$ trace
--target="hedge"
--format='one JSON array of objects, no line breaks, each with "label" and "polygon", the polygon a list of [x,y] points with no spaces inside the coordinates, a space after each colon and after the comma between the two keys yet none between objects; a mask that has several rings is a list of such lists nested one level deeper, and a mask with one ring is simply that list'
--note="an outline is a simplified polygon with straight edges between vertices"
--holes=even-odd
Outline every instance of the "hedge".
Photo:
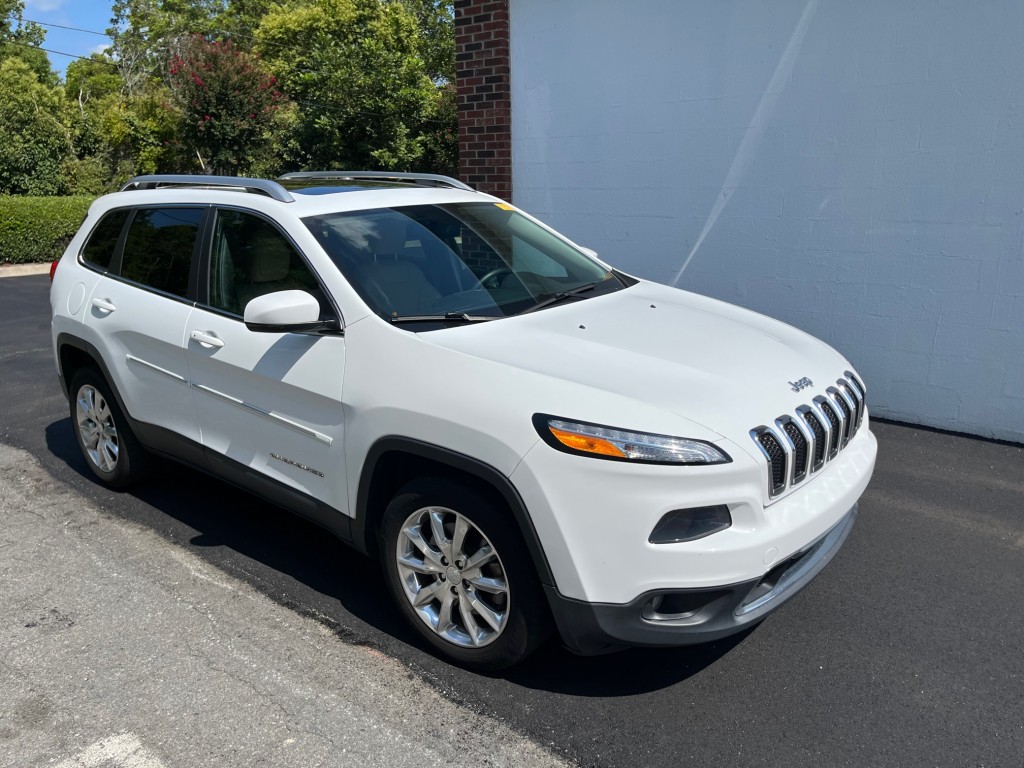
[{"label": "hedge", "polygon": [[48,197],[0,196],[0,263],[20,263],[49,262],[59,257],[81,224],[93,197]]}]

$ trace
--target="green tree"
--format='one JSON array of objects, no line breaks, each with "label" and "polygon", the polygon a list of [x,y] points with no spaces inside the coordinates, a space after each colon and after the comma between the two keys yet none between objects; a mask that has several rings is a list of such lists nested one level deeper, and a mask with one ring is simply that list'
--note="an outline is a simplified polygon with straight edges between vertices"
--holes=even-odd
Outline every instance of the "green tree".
[{"label": "green tree", "polygon": [[72,110],[70,121],[76,154],[80,157],[94,155],[100,152],[105,142],[105,138],[101,130],[98,109],[105,98],[121,93],[122,81],[113,62],[103,54],[94,54],[89,58],[72,61],[67,67],[65,79],[65,93]]},{"label": "green tree", "polygon": [[0,0],[0,47],[11,43],[26,44],[34,46],[38,46],[42,44],[45,34],[40,26],[32,22],[26,22],[23,17],[24,7],[24,0]]},{"label": "green tree", "polygon": [[423,54],[424,43],[417,18],[406,3],[375,0],[296,0],[286,5],[275,5],[263,18],[256,34],[257,45],[270,67],[280,79],[283,89],[298,103],[301,113],[299,124],[300,166],[316,168],[382,166],[389,169],[414,170],[428,162],[425,132],[437,128],[439,88],[430,75]]},{"label": "green tree", "polygon": [[74,154],[64,162],[64,171],[70,191],[74,194],[99,194],[111,189],[117,163],[114,158],[113,133],[104,123],[108,111],[120,105],[122,81],[113,62],[103,54],[93,54],[90,58],[75,60],[68,65],[64,87],[69,110],[68,118]]},{"label": "green tree", "polygon": [[455,83],[455,48],[454,13],[452,0],[386,0],[390,2],[398,2],[406,6],[416,18],[421,40],[421,53],[428,73],[438,84]]},{"label": "green tree", "polygon": [[36,75],[40,82],[50,85],[56,85],[58,81],[57,75],[52,69],[46,53],[38,47],[44,42],[45,33],[41,27],[33,22],[26,22],[23,17],[24,5],[23,0],[0,0],[0,61],[13,57],[23,60]]},{"label": "green tree", "polygon": [[[227,172],[245,169],[262,174],[304,167],[326,168],[348,166],[455,172],[457,165],[457,127],[454,93],[454,26],[451,0],[114,0],[110,30],[113,40],[109,60],[117,64],[119,80],[103,79],[98,67],[69,74],[66,93],[79,112],[74,123],[77,158],[102,158],[112,178],[120,178],[127,168],[158,166],[159,170],[199,170],[201,162]],[[225,89],[204,89],[179,78],[180,66],[192,56],[197,33],[207,42],[231,40],[236,55],[257,54],[269,72],[278,77],[277,89],[288,95],[274,109],[274,119],[245,124],[250,113],[241,81],[231,85],[230,66],[225,74]],[[118,82],[121,98],[113,98],[109,85]]]},{"label": "green tree", "polygon": [[438,88],[430,113],[431,121],[424,127],[424,155],[419,170],[453,176],[457,176],[459,167],[458,144],[457,96],[455,83],[451,82]]},{"label": "green tree", "polygon": [[64,191],[63,162],[71,153],[70,131],[64,120],[67,113],[63,91],[40,82],[29,65],[16,56],[0,62],[0,135],[4,136],[0,144],[0,194],[54,195]]},{"label": "green tree", "polygon": [[149,78],[129,95],[115,65],[105,54],[94,54],[91,58],[76,61],[68,66],[65,84],[74,153],[65,163],[65,173],[69,187],[78,194],[97,194],[115,188],[135,174],[190,169],[192,164],[184,154],[176,131],[180,118],[171,91],[158,78]]},{"label": "green tree", "polygon": [[73,60],[67,67],[65,78],[65,90],[69,99],[84,103],[121,91],[122,83],[115,64],[106,54],[94,53],[89,58]]},{"label": "green tree", "polygon": [[255,32],[261,21],[275,0],[229,0],[221,12],[216,15],[209,30],[212,35],[234,40],[241,47],[247,49],[252,48]]},{"label": "green tree", "polygon": [[207,32],[228,6],[228,0],[113,0],[110,26],[106,29],[112,40],[110,51],[118,66],[125,92],[131,96],[144,88],[149,80],[166,74],[166,66],[176,54],[180,54],[191,35]]},{"label": "green tree", "polygon": [[252,166],[255,158],[263,156],[269,144],[268,127],[275,123],[277,113],[287,100],[276,85],[276,78],[263,69],[257,57],[240,50],[231,42],[209,42],[199,36],[193,36],[170,63],[168,82],[179,106],[181,120],[179,135],[181,142],[194,151],[205,171],[233,174]]}]

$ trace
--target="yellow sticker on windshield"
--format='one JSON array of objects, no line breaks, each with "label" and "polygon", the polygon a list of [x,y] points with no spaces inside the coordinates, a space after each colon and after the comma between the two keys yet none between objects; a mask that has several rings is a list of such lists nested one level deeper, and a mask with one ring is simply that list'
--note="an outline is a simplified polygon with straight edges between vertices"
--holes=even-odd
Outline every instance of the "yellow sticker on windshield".
[{"label": "yellow sticker on windshield", "polygon": [[503,210],[510,211],[515,211],[514,207],[505,203],[496,203],[495,206]]}]

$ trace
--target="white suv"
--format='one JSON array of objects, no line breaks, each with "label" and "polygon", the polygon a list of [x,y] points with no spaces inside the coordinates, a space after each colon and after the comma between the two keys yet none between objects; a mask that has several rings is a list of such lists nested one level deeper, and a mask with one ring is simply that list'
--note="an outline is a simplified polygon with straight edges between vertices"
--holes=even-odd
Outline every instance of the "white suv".
[{"label": "white suv", "polygon": [[462,665],[494,670],[520,661],[555,628],[568,648],[590,654],[632,645],[682,645],[717,639],[755,623],[798,591],[833,557],[848,534],[876,458],[861,379],[835,350],[790,326],[719,301],[630,277],[509,204],[444,176],[318,171],[269,180],[188,176],[142,176],[96,202],[53,273],[51,337],[75,432],[87,462],[101,482],[120,489],[141,476],[151,452],[186,462],[302,514],[381,562],[399,610],[434,648]]}]

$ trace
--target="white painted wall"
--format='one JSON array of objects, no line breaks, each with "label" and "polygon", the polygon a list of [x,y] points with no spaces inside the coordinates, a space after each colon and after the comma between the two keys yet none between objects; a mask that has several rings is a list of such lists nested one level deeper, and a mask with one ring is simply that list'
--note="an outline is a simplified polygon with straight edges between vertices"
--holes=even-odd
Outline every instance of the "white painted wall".
[{"label": "white painted wall", "polygon": [[629,272],[671,284],[717,208],[719,212],[678,284],[777,317],[831,342],[864,373],[875,415],[1024,442],[1024,4],[1017,0],[869,0],[686,1],[678,0],[510,0],[514,201]]}]

